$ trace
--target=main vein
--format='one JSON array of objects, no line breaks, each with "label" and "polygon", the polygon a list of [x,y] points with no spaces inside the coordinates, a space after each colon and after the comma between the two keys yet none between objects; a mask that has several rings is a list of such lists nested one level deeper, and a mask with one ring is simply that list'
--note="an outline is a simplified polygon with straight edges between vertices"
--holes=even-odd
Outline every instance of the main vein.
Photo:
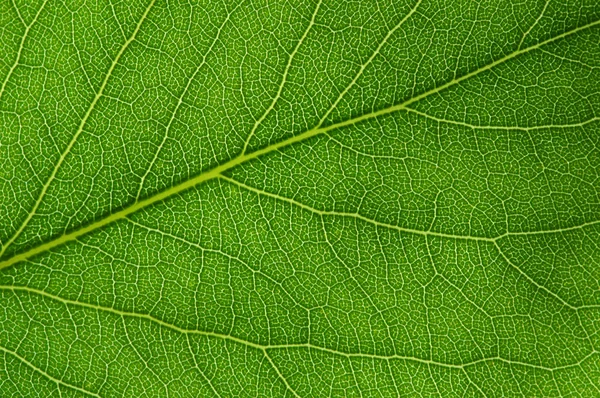
[{"label": "main vein", "polygon": [[[178,194],[199,184],[217,177],[224,172],[258,157],[271,153],[288,146],[301,142],[330,131],[403,110],[407,110],[408,106],[429,96],[443,91],[509,60],[576,33],[600,24],[600,20],[597,20],[531,46],[511,53],[491,63],[485,65],[471,72],[409,99],[401,103],[356,117],[321,127],[320,124],[316,127],[282,141],[277,142],[268,146],[250,153],[242,153],[236,157],[222,164],[145,199],[136,202],[103,218],[49,241],[13,256],[0,263],[0,269],[2,269],[63,244],[71,241],[123,218],[144,208]],[[35,212],[40,203],[43,196],[59,167],[59,163],[48,181],[44,186],[42,193],[34,209],[18,231],[5,245],[1,255],[23,230]],[[140,21],[134,33],[128,42],[132,42],[145,16]],[[108,74],[95,100],[99,98],[108,79]],[[113,63],[112,69],[125,49],[126,43]],[[86,120],[93,107],[93,103],[84,119]],[[79,135],[85,122],[82,120],[81,127],[76,135]],[[154,1],[152,1],[145,13],[146,16]],[[70,145],[74,144],[75,136]]]}]

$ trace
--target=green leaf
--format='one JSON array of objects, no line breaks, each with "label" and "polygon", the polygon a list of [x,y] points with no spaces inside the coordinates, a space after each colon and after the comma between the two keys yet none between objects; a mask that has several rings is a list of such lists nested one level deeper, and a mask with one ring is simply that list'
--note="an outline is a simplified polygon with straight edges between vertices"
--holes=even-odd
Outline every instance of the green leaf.
[{"label": "green leaf", "polygon": [[0,11],[0,396],[198,397],[209,396],[583,396],[600,396],[600,7],[597,0],[463,0],[349,1],[252,0],[232,2],[160,0],[97,1],[1,0]]}]

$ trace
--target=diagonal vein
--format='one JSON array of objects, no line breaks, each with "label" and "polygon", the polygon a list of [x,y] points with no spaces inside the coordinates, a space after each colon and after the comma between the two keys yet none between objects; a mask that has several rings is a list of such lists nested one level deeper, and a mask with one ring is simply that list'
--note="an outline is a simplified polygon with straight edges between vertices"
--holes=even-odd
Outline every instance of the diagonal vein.
[{"label": "diagonal vein", "polygon": [[513,232],[509,231],[499,235],[492,237],[452,234],[428,230],[423,230],[404,227],[394,224],[382,222],[375,219],[367,217],[357,212],[354,213],[331,210],[325,210],[312,207],[296,200],[263,190],[243,183],[233,178],[223,175],[217,177],[237,186],[244,190],[249,191],[262,196],[269,197],[278,201],[285,202],[297,207],[319,215],[326,215],[357,219],[376,226],[401,232],[425,236],[430,236],[460,240],[465,240],[489,242],[496,242],[504,238],[511,236],[526,236],[550,234],[581,230],[585,228],[600,224],[600,220],[591,221],[567,227],[534,231],[517,231]]},{"label": "diagonal vein", "polygon": [[[479,236],[461,235],[450,234],[439,232],[414,229],[403,227],[397,225],[385,223],[369,218],[358,213],[349,213],[334,211],[316,209],[298,201],[249,186],[234,179],[223,175],[218,177],[247,191],[252,192],[258,195],[269,197],[278,201],[288,203],[291,205],[321,216],[335,216],[345,218],[350,218],[366,222],[377,227],[394,230],[404,233],[414,234],[426,237],[430,236],[444,238],[459,240],[466,240],[492,243],[499,252],[504,261],[537,288],[543,290],[564,305],[575,311],[581,308],[600,308],[600,305],[594,304],[580,306],[576,306],[566,301],[557,294],[545,286],[539,283],[521,269],[505,255],[498,243],[500,239],[514,235],[519,236],[536,235],[556,233],[580,230],[586,227],[592,226],[600,224],[600,220],[581,224],[576,226],[552,230],[548,230],[528,232],[508,232],[491,238]],[[462,294],[462,292],[448,280],[445,281],[449,283]],[[472,303],[475,306],[479,308],[476,304]]]},{"label": "diagonal vein", "polygon": [[[0,269],[2,269],[63,244],[75,240],[79,237],[103,227],[115,221],[122,219],[139,210],[178,194],[208,180],[218,177],[224,172],[251,160],[276,151],[288,146],[304,141],[332,130],[352,125],[399,111],[406,110],[408,106],[427,97],[441,92],[519,56],[535,50],[543,46],[572,35],[578,32],[600,25],[600,20],[596,20],[526,48],[518,50],[462,76],[451,80],[437,87],[413,97],[401,103],[356,117],[325,126],[317,126],[300,134],[275,143],[250,153],[244,153],[228,161],[145,199],[132,204],[80,228],[6,259],[0,263]],[[26,222],[19,230],[19,235],[32,215],[31,213]],[[41,201],[42,194],[38,200],[35,210]],[[46,190],[51,180],[45,186]],[[137,32],[142,21],[139,22]],[[6,250],[6,245],[1,254]],[[14,241],[14,237],[9,242]]]},{"label": "diagonal vein", "polygon": [[115,68],[123,54],[128,47],[134,40],[156,0],[151,1],[139,21],[130,38],[124,43],[111,64],[104,79],[95,96],[83,117],[75,133],[67,146],[60,156],[59,159],[46,182],[43,186],[41,191],[32,209],[23,222],[10,239],[5,243],[0,251],[0,257],[4,254],[7,249],[20,235],[29,223],[36,213],[49,187],[56,176],[62,164],[73,147],[78,138],[81,134],[89,118],[99,99],[101,98],[109,80]]},{"label": "diagonal vein", "polygon": [[265,111],[260,118],[256,120],[245,142],[242,150],[242,154],[245,154],[248,146],[251,140],[259,126],[269,113],[274,109],[275,105],[281,96],[293,60],[300,47],[305,40],[311,28],[314,26],[316,17],[322,2],[322,0],[319,1],[313,13],[310,21],[302,36],[293,50],[290,55],[284,71],[282,79],[277,92],[270,105]]},{"label": "diagonal vein", "polygon": [[358,72],[347,87],[341,92],[336,100],[320,119],[316,127],[318,129],[325,121],[328,117],[337,107],[340,102],[343,98],[357,82],[367,68],[381,51],[384,46],[398,29],[415,13],[422,0],[418,0],[405,17],[400,20],[388,33],[379,44],[378,46],[364,64],[362,64]]},{"label": "diagonal vein", "polygon": [[520,126],[510,126],[476,125],[460,121],[440,118],[412,108],[406,108],[406,111],[434,121],[440,123],[450,124],[465,127],[474,130],[489,130],[512,131],[522,131],[526,132],[530,131],[550,129],[565,129],[582,127],[595,122],[600,121],[600,117],[593,117],[578,123],[564,124],[552,124],[526,127]]},{"label": "diagonal vein", "polygon": [[272,359],[268,353],[266,349],[262,349],[265,356],[269,363],[276,373],[281,381],[283,382],[287,389],[287,390],[291,392],[295,397],[300,398],[300,397],[296,392],[290,385],[287,380],[283,375]]},{"label": "diagonal vein", "polygon": [[14,286],[0,285],[0,291],[8,291],[15,294],[20,293],[35,295],[70,306],[88,309],[127,318],[135,318],[149,322],[184,335],[194,335],[223,340],[243,345],[261,351],[291,349],[308,349],[343,357],[386,360],[399,360],[454,369],[464,369],[476,365],[489,362],[498,362],[551,372],[579,366],[591,357],[600,353],[593,349],[573,362],[550,367],[513,359],[508,359],[502,356],[484,357],[460,363],[454,363],[422,358],[414,356],[397,354],[381,354],[358,352],[348,352],[308,343],[273,344],[265,345],[228,334],[197,329],[187,329],[148,314],[133,312],[64,298],[45,291],[24,286]]},{"label": "diagonal vein", "polygon": [[77,391],[86,395],[100,398],[100,395],[83,389],[83,388],[70,384],[54,377],[45,371],[39,368],[29,361],[15,352],[8,349],[4,347],[0,346],[0,352],[7,354],[16,358],[28,367],[32,369],[36,372],[56,384],[58,389],[62,386]]},{"label": "diagonal vein", "polygon": [[[9,70],[0,88],[0,100],[2,97],[6,86],[9,80],[20,61],[24,46],[25,42],[32,27],[36,22],[38,18],[48,1],[49,0],[45,0],[44,2],[34,17],[30,24],[26,26],[24,33],[17,52],[17,55],[13,64]],[[23,20],[15,4],[14,6],[19,17],[23,22]]]},{"label": "diagonal vein", "polygon": [[162,140],[157,149],[150,164],[147,168],[145,173],[142,177],[139,186],[136,197],[136,201],[139,199],[143,189],[146,178],[151,171],[158,158],[158,157],[168,138],[170,130],[180,107],[183,103],[186,95],[192,83],[195,79],[197,75],[205,64],[209,54],[210,54],[218,41],[225,26],[231,18],[231,16],[242,3],[241,1],[235,8],[228,13],[226,17],[219,27],[214,39],[207,50],[202,56],[201,62],[199,63],[189,79],[181,94],[175,107],[171,114],[171,116],[165,129],[165,133]]}]

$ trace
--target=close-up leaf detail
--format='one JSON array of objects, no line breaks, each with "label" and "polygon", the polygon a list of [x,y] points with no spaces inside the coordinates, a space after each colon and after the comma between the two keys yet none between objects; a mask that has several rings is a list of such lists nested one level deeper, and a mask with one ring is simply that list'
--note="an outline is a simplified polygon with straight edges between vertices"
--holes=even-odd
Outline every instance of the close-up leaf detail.
[{"label": "close-up leaf detail", "polygon": [[198,0],[0,0],[0,397],[600,397],[600,3],[596,0]]}]

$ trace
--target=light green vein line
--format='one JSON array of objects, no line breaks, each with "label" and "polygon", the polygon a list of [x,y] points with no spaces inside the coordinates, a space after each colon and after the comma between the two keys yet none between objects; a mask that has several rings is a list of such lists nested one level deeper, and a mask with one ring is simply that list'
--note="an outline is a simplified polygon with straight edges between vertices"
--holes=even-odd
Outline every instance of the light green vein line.
[{"label": "light green vein line", "polygon": [[11,0],[11,3],[19,19],[23,25],[23,26],[27,27],[28,26],[21,14],[21,13],[16,3],[16,0]]},{"label": "light green vein line", "polygon": [[[48,1],[49,0],[45,0],[30,24],[26,26],[24,34],[20,43],[16,58],[13,64],[9,70],[4,80],[0,89],[0,100],[4,93],[7,84],[14,71],[18,65],[20,61],[25,42],[28,36],[30,29],[34,25],[38,18]],[[18,15],[23,22],[23,20],[13,0],[13,4]]]},{"label": "light green vein line", "polygon": [[482,397],[486,397],[486,394],[482,391],[480,387],[472,381],[466,369],[462,368],[463,373],[471,385],[473,385],[475,389],[479,391],[480,392]]},{"label": "light green vein line", "polygon": [[178,101],[173,111],[166,127],[164,136],[155,153],[153,158],[141,179],[135,200],[138,201],[144,186],[146,178],[151,171],[168,138],[170,130],[180,107],[184,101],[183,101],[192,83],[201,69],[206,63],[208,56],[212,51],[215,45],[219,40],[221,34],[225,26],[230,20],[232,15],[242,3],[241,2],[229,12],[224,20],[219,27],[214,39],[202,56],[201,62],[197,66],[192,74],[178,99]]},{"label": "light green vein line", "polygon": [[499,240],[505,237],[514,236],[527,236],[540,235],[560,233],[569,232],[583,229],[592,226],[600,224],[600,220],[596,220],[594,221],[586,222],[581,224],[568,227],[559,228],[546,230],[532,231],[522,231],[508,232],[498,236],[494,238],[495,241]]},{"label": "light green vein line", "polygon": [[494,244],[499,254],[504,260],[507,264],[517,271],[521,276],[534,286],[550,295],[562,304],[567,307],[575,311],[581,308],[596,308],[600,307],[600,305],[579,306],[575,306],[569,303],[563,299],[557,294],[552,291],[543,285],[540,284],[531,277],[509,259],[504,253],[501,247],[495,241]]},{"label": "light green vein line", "polygon": [[311,28],[314,26],[316,17],[323,0],[319,0],[319,1],[313,13],[310,21],[302,36],[296,45],[289,57],[283,75],[282,79],[277,92],[270,105],[265,111],[260,118],[256,120],[244,144],[242,151],[242,155],[244,155],[251,140],[259,126],[272,110],[281,96],[293,60],[300,47],[305,40]]},{"label": "light green vein line", "polygon": [[77,386],[69,384],[58,379],[57,379],[41,369],[37,367],[26,359],[22,357],[16,353],[1,346],[0,347],[0,351],[4,352],[16,358],[29,367],[46,378],[53,382],[58,386],[62,386],[78,391],[87,395],[100,398],[100,395],[83,389]]},{"label": "light green vein line", "polygon": [[407,15],[402,18],[386,35],[375,50],[363,65],[362,64],[359,70],[350,83],[339,95],[335,101],[319,121],[316,127],[318,129],[324,122],[334,109],[336,109],[339,103],[355,84],[362,75],[366,69],[381,51],[383,47],[397,30],[415,13],[422,0],[418,0]]},{"label": "light green vein line", "polygon": [[[538,288],[543,290],[559,301],[562,304],[575,311],[586,308],[600,308],[600,305],[587,305],[575,306],[569,303],[553,292],[546,287],[538,283],[525,273],[505,256],[497,242],[501,238],[512,235],[512,233],[508,233],[492,238],[462,235],[455,235],[429,231],[425,231],[401,227],[391,224],[384,223],[368,218],[357,213],[347,213],[332,211],[325,211],[316,209],[294,200],[264,191],[244,184],[229,177],[221,176],[218,177],[248,191],[280,201],[282,201],[303,209],[315,214],[344,217],[358,219],[376,226],[394,230],[401,232],[425,236],[432,236],[459,240],[482,241],[494,244],[500,253],[501,257],[513,268],[514,268],[531,283]],[[554,231],[542,231],[531,233],[514,233],[515,235],[525,235],[538,234],[580,229],[586,226],[598,224],[600,221],[589,223],[586,224]],[[450,283],[454,287],[460,291],[457,287]],[[481,309],[473,303],[477,308]]]},{"label": "light green vein line", "polygon": [[286,202],[315,214],[354,218],[381,227],[407,233],[425,236],[432,236],[460,240],[466,240],[490,242],[495,242],[503,238],[511,236],[525,236],[560,233],[582,229],[594,225],[600,224],[600,220],[590,222],[570,227],[549,230],[518,232],[508,232],[491,238],[478,236],[449,234],[445,233],[407,228],[392,224],[384,223],[364,216],[358,213],[351,213],[334,211],[322,210],[317,209],[292,199],[272,193],[247,185],[232,178],[222,175],[217,176],[223,180],[233,184],[245,190],[280,201]]},{"label": "light green vein line", "polygon": [[539,369],[547,371],[555,371],[579,366],[588,359],[599,352],[594,350],[589,353],[574,363],[552,367],[548,367],[515,360],[511,360],[497,356],[496,357],[482,358],[460,364],[454,364],[416,357],[393,354],[385,355],[362,353],[349,353],[315,345],[310,343],[262,345],[233,336],[224,334],[193,329],[185,329],[150,315],[120,310],[63,298],[44,291],[23,286],[14,286],[0,285],[0,291],[9,291],[15,294],[19,292],[40,296],[66,305],[70,305],[124,317],[141,319],[180,333],[203,336],[233,342],[262,351],[280,349],[310,349],[348,358],[361,358],[387,360],[400,360],[433,365],[440,367],[460,369],[486,362],[503,362],[507,364]]},{"label": "light green vein line", "polygon": [[204,172],[190,179],[131,205],[83,227],[11,257],[0,263],[0,269],[2,269],[63,244],[74,240],[81,236],[127,216],[141,209],[180,193],[203,182],[217,177],[223,172],[248,161],[327,132],[336,129],[348,126],[389,114],[405,109],[409,105],[426,97],[440,92],[518,56],[534,50],[545,45],[600,24],[600,20],[598,20],[559,35],[530,47],[512,53],[463,76],[452,80],[436,88],[409,99],[403,103],[323,127],[316,127],[305,132],[247,154],[242,154],[222,164]]},{"label": "light green vein line", "polygon": [[0,252],[0,258],[9,246],[17,239],[36,213],[49,187],[56,176],[62,164],[70,151],[81,134],[96,104],[101,97],[106,87],[107,83],[120,59],[123,54],[129,45],[134,41],[137,34],[155,2],[155,0],[152,0],[143,14],[130,38],[125,42],[117,54],[112,63],[100,87],[82,119],[77,130],[66,148],[61,155],[51,174],[42,189],[32,209],[22,224],[9,240],[3,246]]},{"label": "light green vein line", "polygon": [[468,123],[440,118],[428,114],[411,108],[404,109],[407,111],[435,121],[441,123],[457,125],[476,130],[490,130],[513,131],[528,131],[554,128],[555,129],[584,127],[583,126],[600,120],[600,117],[594,117],[579,123],[560,125],[546,125],[526,127],[516,126],[489,126],[473,125]]},{"label": "light green vein line", "polygon": [[212,380],[207,377],[204,371],[200,367],[197,360],[196,356],[195,356],[191,345],[190,334],[187,334],[186,337],[187,347],[190,354],[190,356],[194,364],[194,366],[197,370],[199,375],[205,380],[207,384],[215,395],[215,396],[220,398],[221,396],[215,388],[212,382]]},{"label": "light green vein line", "polygon": [[286,387],[295,397],[300,398],[300,397],[292,387],[291,387],[286,379],[275,364],[272,359],[269,355],[266,349],[263,349],[264,354],[271,366],[275,371]]},{"label": "light green vein line", "polygon": [[349,213],[343,212],[322,210],[316,209],[293,199],[284,197],[253,187],[247,185],[227,176],[221,175],[218,177],[245,190],[280,201],[286,202],[294,206],[308,211],[315,214],[322,215],[336,216],[350,218],[354,218],[376,226],[407,233],[425,236],[433,236],[440,237],[463,240],[473,240],[478,241],[493,242],[494,238],[479,237],[475,236],[446,234],[430,231],[425,231],[402,227],[392,224],[384,223],[364,216],[358,213]]},{"label": "light green vein line", "polygon": [[545,13],[547,8],[550,3],[550,0],[546,0],[546,2],[541,12],[534,22],[529,28],[523,35],[519,43],[518,49],[519,48],[520,49],[524,42],[527,37],[534,28],[539,22],[542,18]]},{"label": "light green vein line", "polygon": [[310,344],[287,344],[289,345],[271,346],[266,349],[291,349],[295,348],[304,349],[310,349],[325,352],[334,355],[350,358],[361,358],[387,360],[391,359],[408,361],[441,367],[457,369],[463,369],[483,363],[490,362],[500,362],[508,364],[538,369],[551,372],[575,367],[579,366],[588,359],[593,356],[600,353],[596,351],[592,351],[574,363],[553,367],[548,367],[515,360],[511,360],[504,358],[498,356],[478,359],[467,362],[463,364],[455,364],[439,362],[438,361],[400,355],[383,355],[355,353],[347,353]]}]

